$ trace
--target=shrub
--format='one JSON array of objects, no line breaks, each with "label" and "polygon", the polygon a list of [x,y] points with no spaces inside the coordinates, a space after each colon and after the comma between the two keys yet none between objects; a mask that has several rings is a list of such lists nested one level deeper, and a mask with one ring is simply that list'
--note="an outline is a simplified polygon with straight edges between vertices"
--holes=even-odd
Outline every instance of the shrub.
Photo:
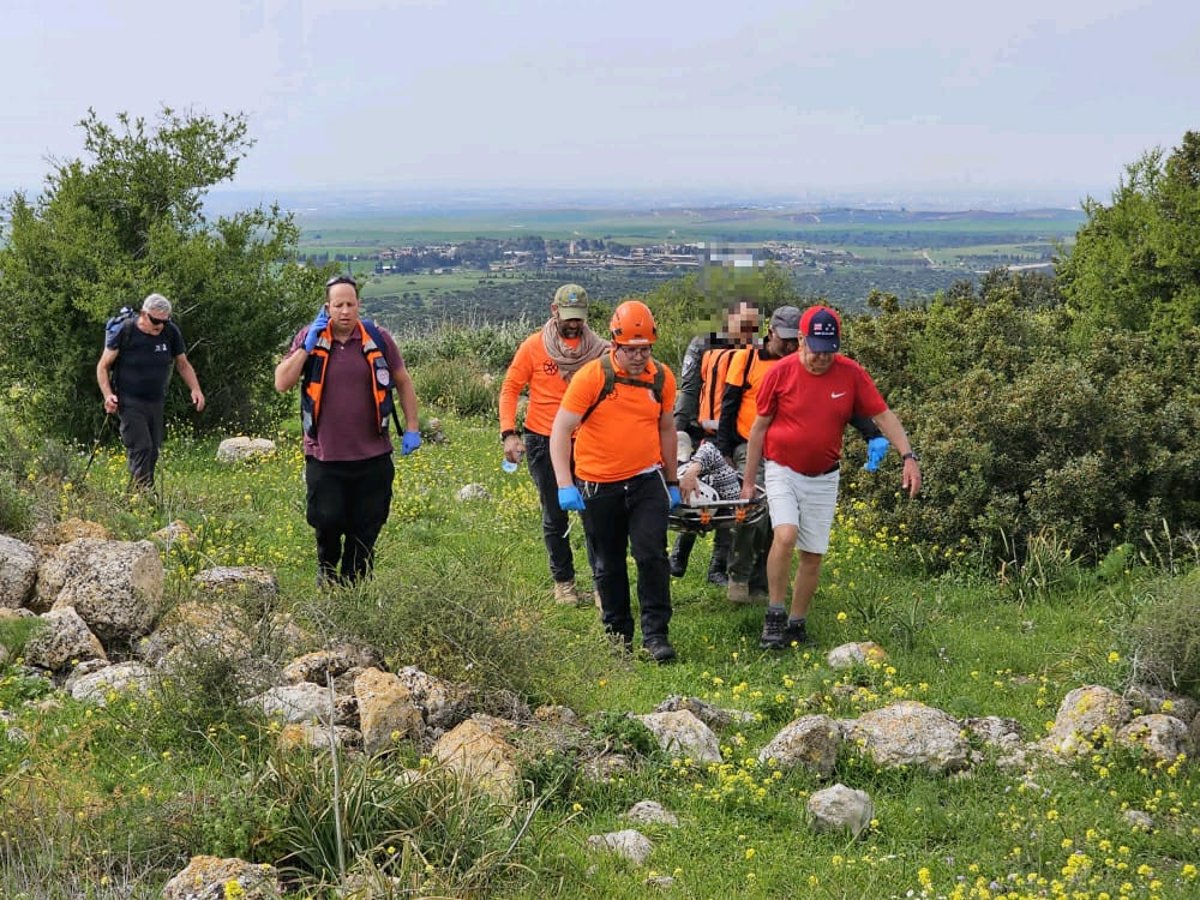
[{"label": "shrub", "polygon": [[10,473],[0,471],[0,533],[11,534],[19,534],[26,533],[32,524],[34,504],[32,498],[21,490]]},{"label": "shrub", "polygon": [[590,694],[590,685],[611,671],[614,665],[607,643],[599,635],[583,635],[567,639],[511,580],[514,564],[508,548],[480,540],[467,550],[439,553],[437,548],[426,547],[408,557],[404,574],[377,573],[375,580],[352,588],[319,594],[305,610],[327,639],[347,639],[379,647],[400,666],[413,665],[445,679],[467,681],[486,693],[515,694],[530,701],[573,704]]},{"label": "shrub", "polygon": [[1200,699],[1200,573],[1194,572],[1189,576],[1168,582],[1159,601],[1141,610],[1132,626],[1132,638],[1135,649],[1133,677],[1139,682],[1156,684],[1164,688]]},{"label": "shrub", "polygon": [[420,402],[463,416],[493,414],[497,406],[499,378],[487,378],[474,360],[468,357],[457,359],[434,359],[414,372],[414,385]]},{"label": "shrub", "polygon": [[1068,338],[1070,319],[1062,308],[1021,309],[1004,290],[997,299],[936,302],[926,310],[898,309],[871,319],[853,319],[846,350],[866,365],[921,452],[924,487],[917,503],[898,496],[894,456],[876,478],[856,478],[857,494],[881,509],[880,521],[894,529],[903,525],[926,557],[946,560],[963,539],[991,554],[990,568],[1002,561],[1023,564],[1031,548],[1024,540],[1005,551],[1000,535],[1053,535],[1077,559],[1097,559],[1125,539],[1135,540],[1165,519],[1184,532],[1200,527],[1200,449],[1189,438],[1200,429],[1200,328],[1175,334],[1169,347],[1140,334],[1099,334],[1083,348],[1072,348]]}]

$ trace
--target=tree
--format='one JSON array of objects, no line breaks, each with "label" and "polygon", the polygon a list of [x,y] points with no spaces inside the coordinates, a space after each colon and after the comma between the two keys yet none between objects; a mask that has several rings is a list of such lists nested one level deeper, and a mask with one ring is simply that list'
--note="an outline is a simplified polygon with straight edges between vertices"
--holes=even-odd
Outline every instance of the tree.
[{"label": "tree", "polygon": [[1150,150],[1128,168],[1108,206],[1089,198],[1084,207],[1088,220],[1080,230],[1072,253],[1058,265],[1060,290],[1085,325],[1155,331],[1165,336],[1200,322],[1200,133],[1187,131],[1180,146],[1167,158],[1161,149]]},{"label": "tree", "polygon": [[[106,319],[122,305],[138,305],[146,294],[157,291],[170,298],[209,403],[206,412],[193,420],[197,431],[259,428],[282,409],[272,386],[272,358],[318,305],[323,271],[305,269],[293,262],[299,231],[291,216],[275,206],[244,211],[210,222],[203,213],[203,198],[213,185],[232,179],[251,144],[244,116],[227,114],[218,119],[164,108],[154,126],[121,113],[114,127],[99,120],[92,109],[79,124],[85,133],[84,158],[53,163],[42,192],[35,200],[18,191],[5,204],[11,218],[0,255],[0,300],[6,313],[0,323],[0,374],[16,393],[19,411],[43,433],[77,441],[93,436],[104,417],[94,376]],[[168,399],[167,418],[188,416],[187,395],[173,385]]]}]

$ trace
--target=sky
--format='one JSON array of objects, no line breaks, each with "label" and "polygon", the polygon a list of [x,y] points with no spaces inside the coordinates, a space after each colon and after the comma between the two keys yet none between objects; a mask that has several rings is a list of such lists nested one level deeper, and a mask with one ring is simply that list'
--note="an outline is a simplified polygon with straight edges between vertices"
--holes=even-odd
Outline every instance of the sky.
[{"label": "sky", "polygon": [[841,193],[900,197],[1002,193],[1031,200],[1107,199],[1127,165],[1153,147],[1175,147],[1188,129],[1200,129],[1200,4],[1191,0],[1008,0],[998,3],[723,0],[507,0],[209,0],[194,5],[142,0],[5,0],[0,190],[38,191],[51,164],[83,153],[79,122],[91,107],[109,123],[122,111],[153,121],[163,106],[207,114],[244,113],[254,143],[231,186],[243,190],[324,190],[328,189],[708,191],[735,196],[823,197]]}]

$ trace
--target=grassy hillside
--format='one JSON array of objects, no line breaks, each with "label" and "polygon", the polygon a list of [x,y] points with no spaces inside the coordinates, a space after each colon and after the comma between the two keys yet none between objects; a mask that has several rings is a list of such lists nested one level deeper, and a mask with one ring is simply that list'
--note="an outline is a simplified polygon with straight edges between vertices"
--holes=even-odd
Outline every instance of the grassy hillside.
[{"label": "grassy hillside", "polygon": [[[42,516],[98,520],[120,538],[138,539],[179,518],[195,536],[165,553],[169,605],[192,599],[194,573],[215,565],[265,565],[280,579],[278,606],[323,639],[358,637],[379,645],[391,667],[410,665],[489,689],[507,686],[529,702],[568,704],[606,740],[637,744],[637,735],[610,714],[647,712],[670,695],[694,696],[754,714],[754,722],[721,733],[723,764],[710,767],[646,752],[631,770],[606,783],[583,778],[573,757],[547,749],[525,772],[528,790],[511,812],[527,825],[503,854],[468,826],[507,827],[481,806],[470,816],[448,799],[405,835],[372,832],[368,818],[353,820],[372,866],[405,878],[390,896],[747,897],[1195,897],[1200,838],[1200,784],[1191,761],[1156,766],[1128,750],[1102,745],[1075,765],[1031,764],[1027,772],[999,769],[990,752],[965,778],[881,769],[844,748],[832,779],[871,794],[875,819],[861,840],[811,832],[803,805],[825,783],[804,772],[782,773],[756,763],[757,753],[787,721],[816,711],[847,719],[903,699],[915,699],[959,717],[994,715],[1017,719],[1028,741],[1044,736],[1065,693],[1085,683],[1124,688],[1135,653],[1136,623],[1197,586],[1182,573],[1195,561],[1118,559],[1093,572],[1044,558],[1003,576],[981,569],[965,544],[948,574],[928,576],[900,534],[865,532],[855,486],[865,477],[900,481],[894,454],[873,477],[848,460],[839,519],[810,625],[816,645],[774,654],[757,649],[762,608],[734,608],[704,578],[708,542],[699,544],[687,577],[674,583],[672,637],[681,661],[670,668],[610,654],[593,610],[555,607],[551,598],[534,491],[526,473],[503,474],[494,421],[447,416],[442,425],[448,439],[397,461],[396,493],[373,584],[329,595],[315,589],[312,535],[303,514],[302,458],[293,425],[276,435],[278,455],[258,464],[228,467],[213,462],[216,443],[169,436],[161,463],[161,500],[127,497],[122,455],[104,447],[84,478],[82,460],[34,450],[25,462]],[[274,727],[217,701],[226,682],[218,668],[163,698],[91,708],[50,693],[13,660],[0,667],[0,704],[5,728],[20,728],[28,740],[0,739],[0,897],[154,897],[191,854],[204,852],[296,866],[295,896],[327,896],[337,872],[298,865],[298,851],[332,839],[314,823],[300,828],[286,803],[328,789],[322,770],[278,754]],[[682,819],[680,828],[646,827],[656,849],[643,867],[584,849],[587,835],[629,827],[620,816],[638,799],[656,799]],[[371,764],[345,759],[344,786],[369,770],[379,775],[375,798],[395,797],[398,765],[421,765],[415,748],[402,747]],[[876,640],[889,654],[885,662],[839,673],[824,662],[831,647],[856,640]],[[458,503],[455,491],[471,481],[486,486],[491,499]],[[1150,814],[1149,828],[1130,823],[1130,809]],[[647,882],[656,875],[675,879],[667,890]],[[0,642],[20,647],[10,625]],[[581,561],[582,532],[577,523],[572,534]]]}]

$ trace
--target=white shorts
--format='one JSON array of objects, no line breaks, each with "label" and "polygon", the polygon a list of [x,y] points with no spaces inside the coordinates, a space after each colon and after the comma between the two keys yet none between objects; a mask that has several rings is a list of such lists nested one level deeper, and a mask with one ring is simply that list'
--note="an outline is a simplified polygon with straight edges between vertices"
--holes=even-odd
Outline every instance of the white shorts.
[{"label": "white shorts", "polygon": [[798,530],[796,545],[802,551],[823,555],[827,552],[836,509],[840,475],[838,470],[823,475],[808,477],[772,460],[765,460],[765,484],[772,527],[783,525],[795,526]]}]

